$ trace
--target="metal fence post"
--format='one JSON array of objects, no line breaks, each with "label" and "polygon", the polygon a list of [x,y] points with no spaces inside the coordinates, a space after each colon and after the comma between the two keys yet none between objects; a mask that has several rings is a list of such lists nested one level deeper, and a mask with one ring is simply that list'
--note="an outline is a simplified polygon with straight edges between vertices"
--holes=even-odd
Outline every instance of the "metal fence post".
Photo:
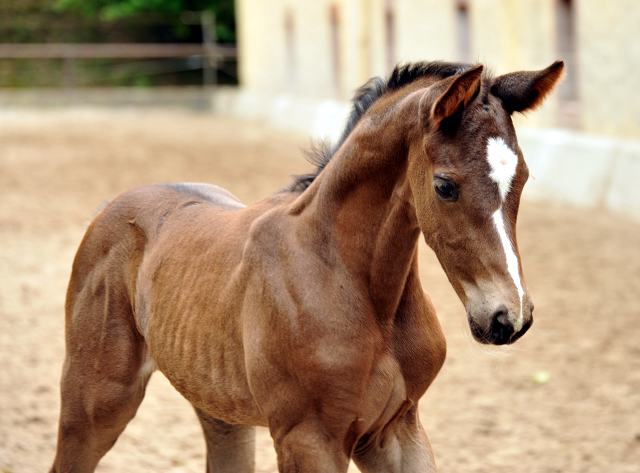
[{"label": "metal fence post", "polygon": [[212,87],[217,85],[217,54],[215,42],[216,41],[215,22],[215,13],[211,11],[202,11],[200,14],[202,33],[202,37],[204,53],[203,60],[203,86],[212,86]]}]

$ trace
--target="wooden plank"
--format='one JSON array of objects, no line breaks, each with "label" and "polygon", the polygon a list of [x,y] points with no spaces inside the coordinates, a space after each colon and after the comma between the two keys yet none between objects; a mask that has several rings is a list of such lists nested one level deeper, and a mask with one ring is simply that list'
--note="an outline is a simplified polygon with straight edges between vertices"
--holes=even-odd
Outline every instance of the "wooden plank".
[{"label": "wooden plank", "polygon": [[[19,58],[43,59],[52,58],[73,58],[82,59],[105,58],[162,58],[200,56],[204,55],[209,51],[199,43],[105,43],[97,44],[47,43],[0,43],[0,59]],[[213,55],[219,58],[237,58],[237,50],[235,46],[221,45],[214,45]]]}]

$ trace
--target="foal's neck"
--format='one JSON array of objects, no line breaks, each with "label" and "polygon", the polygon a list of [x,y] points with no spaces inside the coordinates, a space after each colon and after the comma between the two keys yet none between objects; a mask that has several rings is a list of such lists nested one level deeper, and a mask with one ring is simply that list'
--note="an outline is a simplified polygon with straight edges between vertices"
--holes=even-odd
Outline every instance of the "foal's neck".
[{"label": "foal's neck", "polygon": [[330,264],[342,265],[359,282],[372,298],[379,315],[393,317],[417,252],[417,241],[420,233],[407,176],[407,161],[406,136],[392,124],[375,116],[363,120],[336,153],[328,165],[307,190],[293,205],[292,210],[300,215],[302,223],[317,235],[318,244],[336,249]]}]

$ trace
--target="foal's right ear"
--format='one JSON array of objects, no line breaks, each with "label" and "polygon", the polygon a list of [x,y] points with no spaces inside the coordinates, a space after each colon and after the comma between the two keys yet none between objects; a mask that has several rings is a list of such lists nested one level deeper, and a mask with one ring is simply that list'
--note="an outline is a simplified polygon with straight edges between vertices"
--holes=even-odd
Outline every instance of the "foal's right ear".
[{"label": "foal's right ear", "polygon": [[443,80],[433,85],[420,100],[419,107],[423,123],[428,127],[430,131],[434,131],[438,129],[443,121],[468,105],[477,95],[480,89],[483,64],[478,64],[458,75]]},{"label": "foal's right ear", "polygon": [[533,109],[540,105],[563,76],[564,61],[558,60],[545,69],[538,71],[527,71],[515,72],[503,75],[495,79],[490,89],[491,94],[499,98],[503,104],[508,113],[523,112]]}]

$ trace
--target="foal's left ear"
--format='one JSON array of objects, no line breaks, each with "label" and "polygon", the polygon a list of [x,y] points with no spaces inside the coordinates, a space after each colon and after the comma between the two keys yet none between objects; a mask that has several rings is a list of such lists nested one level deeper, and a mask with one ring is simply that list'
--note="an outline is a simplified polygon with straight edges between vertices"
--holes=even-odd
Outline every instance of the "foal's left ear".
[{"label": "foal's left ear", "polygon": [[491,94],[499,98],[502,102],[505,108],[510,114],[514,112],[523,112],[534,108],[540,105],[563,76],[564,62],[559,60],[545,69],[538,71],[527,71],[515,72],[503,75],[496,78],[493,83],[490,90]]},{"label": "foal's left ear", "polygon": [[444,120],[450,117],[460,110],[468,105],[477,95],[480,88],[483,66],[479,64],[472,67],[460,74],[442,80],[432,85],[421,98],[419,104],[422,121],[432,131],[438,130]]}]

